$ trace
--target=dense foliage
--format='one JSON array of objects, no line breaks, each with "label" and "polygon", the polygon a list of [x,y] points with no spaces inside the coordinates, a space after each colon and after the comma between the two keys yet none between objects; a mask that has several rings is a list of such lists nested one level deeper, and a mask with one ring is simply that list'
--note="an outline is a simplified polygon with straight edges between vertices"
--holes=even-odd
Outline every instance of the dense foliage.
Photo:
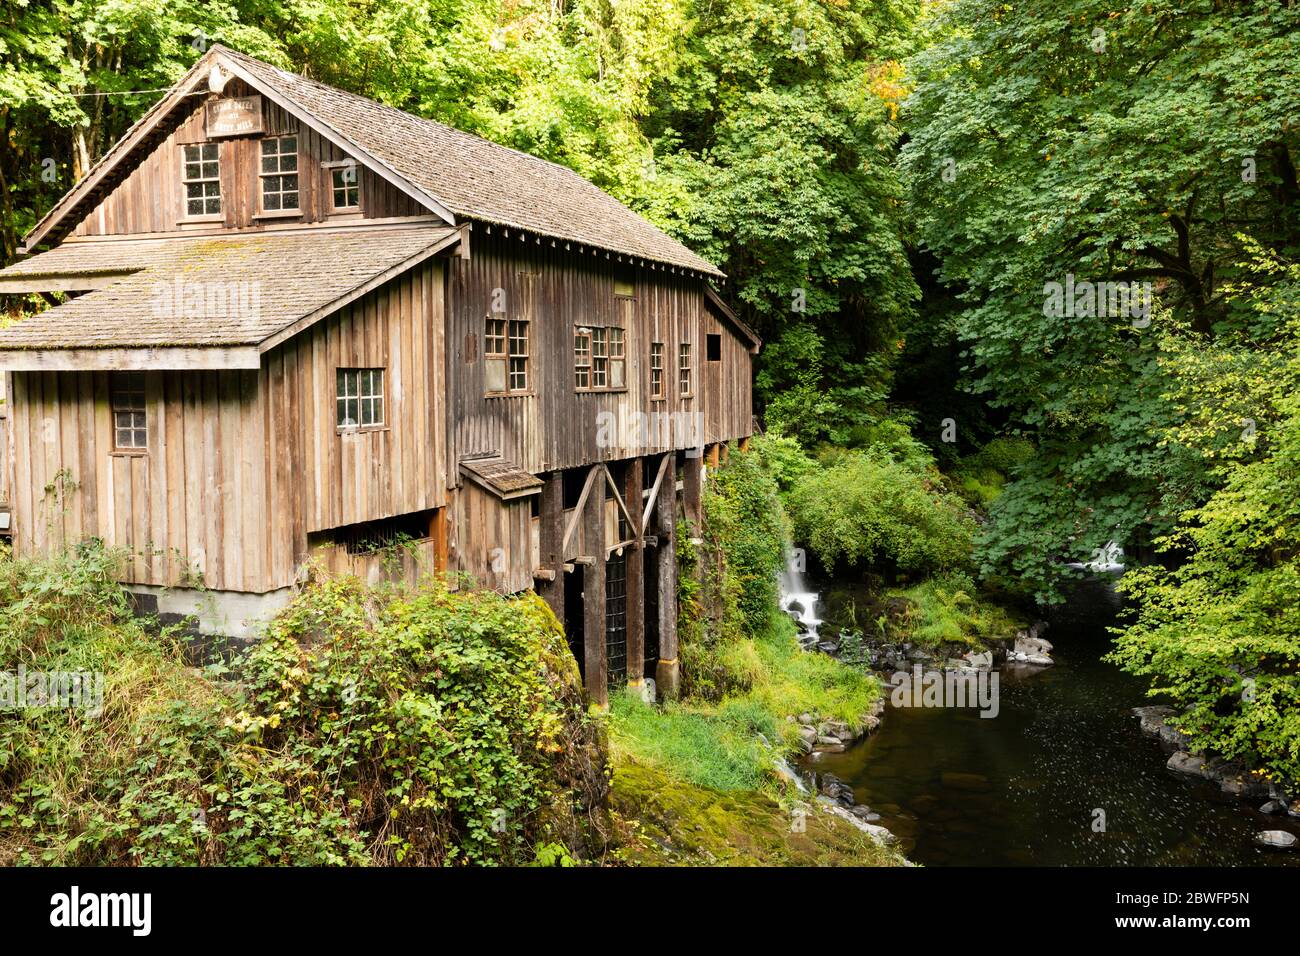
[{"label": "dense foliage", "polygon": [[126,613],[122,592],[109,581],[115,556],[89,546],[82,555],[47,562],[0,559],[0,670],[101,672],[104,676],[103,713],[38,706],[0,714],[0,862],[9,864],[266,865],[521,863],[588,852],[587,809],[600,805],[605,784],[598,738],[584,711],[576,668],[552,615],[536,597],[506,600],[489,593],[450,594],[439,588],[370,590],[347,578],[311,586],[275,622],[267,638],[230,672],[201,674],[184,666],[174,640],[148,632]]},{"label": "dense foliage", "polygon": [[974,523],[964,502],[947,490],[938,474],[899,462],[879,449],[845,454],[838,461],[799,480],[788,496],[797,538],[829,569],[837,565],[862,568],[873,565],[910,574],[917,574],[962,568],[969,564]]}]

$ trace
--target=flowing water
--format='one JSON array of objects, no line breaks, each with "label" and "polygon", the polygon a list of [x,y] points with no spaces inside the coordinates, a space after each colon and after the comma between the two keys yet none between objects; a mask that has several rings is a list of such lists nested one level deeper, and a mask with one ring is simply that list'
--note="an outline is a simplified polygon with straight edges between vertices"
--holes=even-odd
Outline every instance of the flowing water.
[{"label": "flowing water", "polygon": [[[854,788],[856,799],[882,814],[880,823],[895,833],[909,858],[924,865],[1300,865],[1300,850],[1278,851],[1255,847],[1252,837],[1262,829],[1286,829],[1300,836],[1300,819],[1263,815],[1253,808],[1264,801],[1244,802],[1222,795],[1215,784],[1184,778],[1165,769],[1167,754],[1156,739],[1141,733],[1130,708],[1150,703],[1141,681],[1104,662],[1113,610],[1112,592],[1097,586],[1076,599],[1044,635],[1055,645],[1055,667],[1000,673],[1000,712],[994,719],[981,718],[975,709],[889,707],[879,732],[843,754],[824,754],[808,761],[807,768],[836,775]],[[834,607],[845,603],[832,597],[824,614],[835,625]],[[1104,831],[1095,830],[1099,810],[1104,813]]]}]

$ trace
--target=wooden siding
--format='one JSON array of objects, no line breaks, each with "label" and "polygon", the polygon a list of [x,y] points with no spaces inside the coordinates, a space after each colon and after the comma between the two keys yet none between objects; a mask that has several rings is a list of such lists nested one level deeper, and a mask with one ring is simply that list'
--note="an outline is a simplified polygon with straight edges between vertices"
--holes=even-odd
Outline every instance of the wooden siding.
[{"label": "wooden siding", "polygon": [[[447,383],[450,397],[448,465],[456,482],[456,462],[470,455],[499,453],[534,474],[684,447],[682,442],[634,444],[618,441],[601,448],[598,417],[603,411],[633,423],[638,413],[664,415],[700,413],[706,443],[727,441],[751,435],[750,356],[746,347],[706,304],[701,281],[661,270],[622,269],[614,260],[564,250],[564,242],[519,240],[518,234],[476,227],[469,258],[449,262]],[[530,320],[530,392],[524,396],[486,397],[482,345],[485,318],[492,309],[494,289],[504,289],[507,317]],[[574,385],[573,333],[577,326],[623,326],[627,342],[626,390],[614,392],[576,392]],[[650,400],[649,348],[651,341],[665,343],[666,401]],[[683,399],[677,394],[677,346],[690,342],[694,358],[694,395]],[[706,362],[706,334],[722,334],[722,361]],[[614,296],[615,275],[635,280],[635,298]]]},{"label": "wooden siding", "polygon": [[[429,262],[386,284],[265,356],[260,371],[146,372],[147,453],[115,453],[107,372],[12,372],[16,477],[13,518],[20,551],[41,553],[94,535],[133,554],[121,574],[126,583],[171,586],[201,583],[214,590],[265,592],[292,585],[308,552],[308,533],[439,507],[447,503],[442,434],[445,408],[436,370],[442,367],[442,263]],[[339,433],[335,421],[336,371],[340,367],[384,367],[386,428]]]},{"label": "wooden siding", "polygon": [[260,470],[264,438],[255,372],[145,372],[148,451],[144,454],[115,453],[109,397],[109,372],[17,372],[12,374],[16,481],[14,498],[16,546],[22,551],[41,553],[93,536],[132,552],[121,572],[124,582],[155,585],[203,584],[211,589],[265,591],[269,542],[266,504]]},{"label": "wooden siding", "polygon": [[[256,136],[219,139],[223,222],[185,223],[181,146],[206,142],[203,97],[195,96],[165,129],[167,134],[133,164],[122,163],[123,177],[73,230],[74,237],[171,233],[188,228],[202,231],[253,230],[331,220],[340,223],[368,219],[424,215],[428,211],[384,179],[358,163],[357,173],[360,190],[360,214],[331,215],[330,171],[321,164],[347,158],[339,148],[263,97],[264,133]],[[257,219],[260,200],[260,141],[264,136],[299,135],[300,216]],[[252,92],[236,79],[227,86],[228,95],[239,96]]]},{"label": "wooden siding", "polygon": [[533,570],[538,567],[536,520],[531,517],[530,498],[523,498],[504,502],[472,481],[465,481],[462,487],[453,493],[450,528],[451,539],[450,558],[453,569],[468,576],[473,585],[511,594],[533,587]]},{"label": "wooden siding", "polygon": [[[442,261],[436,260],[409,271],[266,354],[262,374],[268,442],[266,481],[273,502],[272,567],[276,582],[288,584],[306,552],[309,533],[441,507],[447,503],[443,427],[446,411],[439,371],[443,366]],[[340,368],[384,368],[385,427],[339,432],[335,416],[336,371]]]}]

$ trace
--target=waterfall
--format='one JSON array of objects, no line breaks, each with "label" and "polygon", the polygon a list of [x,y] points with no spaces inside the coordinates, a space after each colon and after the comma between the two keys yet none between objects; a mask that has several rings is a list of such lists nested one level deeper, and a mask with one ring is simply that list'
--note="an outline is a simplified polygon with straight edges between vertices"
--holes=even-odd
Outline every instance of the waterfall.
[{"label": "waterfall", "polygon": [[819,595],[809,589],[804,579],[803,570],[805,564],[803,550],[794,548],[791,542],[785,542],[786,565],[779,575],[779,601],[781,609],[792,617],[800,626],[802,632],[799,639],[802,644],[810,647],[818,642],[818,629],[823,622],[816,614]]},{"label": "waterfall", "polygon": [[1092,560],[1085,562],[1072,562],[1066,566],[1076,569],[1089,571],[1096,574],[1117,575],[1124,573],[1124,549],[1119,544],[1112,540],[1103,548],[1096,551]]}]

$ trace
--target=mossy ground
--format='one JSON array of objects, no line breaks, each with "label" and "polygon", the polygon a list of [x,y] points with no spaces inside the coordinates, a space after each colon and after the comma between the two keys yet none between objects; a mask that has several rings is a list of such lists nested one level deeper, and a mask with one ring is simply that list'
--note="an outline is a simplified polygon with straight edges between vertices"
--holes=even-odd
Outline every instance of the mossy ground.
[{"label": "mossy ground", "polygon": [[794,803],[780,800],[767,790],[720,791],[691,784],[670,773],[624,755],[615,766],[611,792],[612,806],[619,819],[624,841],[615,854],[616,861],[635,866],[892,866],[905,864],[901,855],[877,842],[847,822],[817,808],[808,808],[801,833],[793,824]]}]

